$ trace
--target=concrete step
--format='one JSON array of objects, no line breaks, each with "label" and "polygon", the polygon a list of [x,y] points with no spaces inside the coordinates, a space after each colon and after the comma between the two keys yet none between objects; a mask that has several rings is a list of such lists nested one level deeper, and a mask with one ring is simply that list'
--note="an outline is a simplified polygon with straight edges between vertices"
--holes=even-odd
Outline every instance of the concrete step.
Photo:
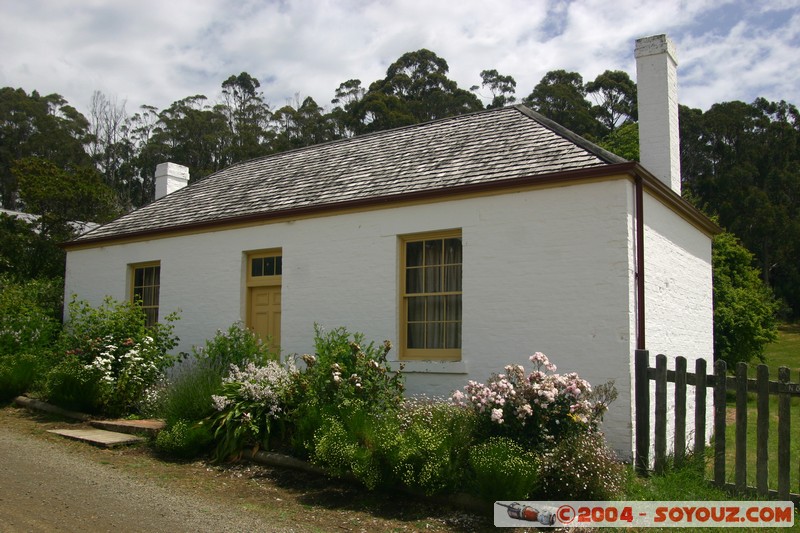
[{"label": "concrete step", "polygon": [[93,429],[60,429],[48,430],[48,432],[56,434],[72,439],[77,440],[106,448],[137,443],[147,441],[143,437],[101,429],[91,428]]},{"label": "concrete step", "polygon": [[165,427],[164,421],[155,419],[137,420],[117,419],[119,420],[94,420],[89,423],[93,426],[105,430],[136,435],[146,435],[150,437],[155,437],[159,431]]}]

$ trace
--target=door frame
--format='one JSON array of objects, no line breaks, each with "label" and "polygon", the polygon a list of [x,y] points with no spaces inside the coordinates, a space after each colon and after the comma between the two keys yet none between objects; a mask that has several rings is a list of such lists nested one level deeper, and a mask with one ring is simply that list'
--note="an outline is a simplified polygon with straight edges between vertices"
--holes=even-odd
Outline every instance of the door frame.
[{"label": "door frame", "polygon": [[[252,297],[253,289],[261,287],[282,287],[282,248],[274,248],[262,250],[246,252],[245,257],[245,324],[248,329],[252,329]],[[254,259],[270,258],[271,257],[276,258],[277,269],[277,273],[255,275],[252,263]],[[279,323],[278,328],[279,334],[283,326]]]}]

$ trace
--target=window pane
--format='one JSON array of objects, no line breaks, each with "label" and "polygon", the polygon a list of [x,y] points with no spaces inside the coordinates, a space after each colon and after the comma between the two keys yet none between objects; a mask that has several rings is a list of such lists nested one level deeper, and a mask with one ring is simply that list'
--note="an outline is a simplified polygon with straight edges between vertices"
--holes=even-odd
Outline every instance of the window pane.
[{"label": "window pane", "polygon": [[442,240],[437,239],[437,240],[424,241],[425,247],[425,256],[424,261],[425,265],[438,265],[442,264]]},{"label": "window pane", "polygon": [[134,287],[133,292],[133,301],[136,302],[141,302],[143,299],[143,288],[141,287]]},{"label": "window pane", "polygon": [[264,265],[264,276],[270,276],[275,275],[275,257],[263,257]]},{"label": "window pane", "polygon": [[407,318],[408,322],[421,322],[425,320],[425,297],[415,297],[411,298],[408,298],[408,304]]},{"label": "window pane", "polygon": [[143,269],[144,271],[144,286],[151,286],[155,284],[155,267],[147,267]]},{"label": "window pane", "polygon": [[445,318],[449,321],[461,321],[462,317],[462,305],[461,301],[462,299],[461,295],[452,295],[445,297],[446,303],[446,313]]},{"label": "window pane", "polygon": [[425,319],[428,321],[440,321],[444,319],[444,297],[438,296],[431,296],[427,298],[426,306],[427,312]]},{"label": "window pane", "polygon": [[142,305],[147,306],[151,306],[155,305],[155,301],[154,297],[155,295],[153,287],[144,287],[143,290],[142,301]]},{"label": "window pane", "polygon": [[416,242],[412,242],[406,243],[406,266],[421,266],[423,263],[423,241],[418,241]]},{"label": "window pane", "polygon": [[160,266],[155,266],[157,267],[152,267],[153,269],[153,285],[157,285],[156,286],[160,285]]},{"label": "window pane", "polygon": [[426,338],[425,347],[429,349],[440,349],[444,348],[444,324],[441,322],[428,322],[426,326]]},{"label": "window pane", "polygon": [[407,346],[410,349],[421,349],[425,347],[424,336],[425,327],[424,324],[415,323],[413,324],[409,324],[407,329],[408,333]]},{"label": "window pane", "polygon": [[406,292],[410,294],[423,292],[423,272],[422,268],[409,268],[406,272]]},{"label": "window pane", "polygon": [[461,349],[461,334],[462,326],[461,322],[447,322],[446,325],[446,348],[451,349]]},{"label": "window pane", "polygon": [[282,256],[278,256],[276,257],[275,268],[275,275],[282,275]]},{"label": "window pane", "polygon": [[430,293],[441,292],[442,288],[441,277],[442,271],[442,267],[425,267],[425,292]]},{"label": "window pane", "polygon": [[456,265],[448,266],[444,266],[445,281],[444,292],[460,292],[462,289],[462,268],[460,264]]},{"label": "window pane", "polygon": [[451,238],[449,239],[445,239],[444,244],[444,250],[445,254],[444,261],[445,264],[456,264],[462,262],[462,247],[460,238]]},{"label": "window pane", "polygon": [[251,274],[252,277],[256,277],[263,276],[263,258],[254,258],[251,262],[252,265]]},{"label": "window pane", "polygon": [[145,308],[146,322],[146,326],[150,327],[154,325],[158,322],[158,308]]},{"label": "window pane", "polygon": [[144,283],[144,269],[140,268],[138,268],[134,270],[134,286],[141,287]]}]

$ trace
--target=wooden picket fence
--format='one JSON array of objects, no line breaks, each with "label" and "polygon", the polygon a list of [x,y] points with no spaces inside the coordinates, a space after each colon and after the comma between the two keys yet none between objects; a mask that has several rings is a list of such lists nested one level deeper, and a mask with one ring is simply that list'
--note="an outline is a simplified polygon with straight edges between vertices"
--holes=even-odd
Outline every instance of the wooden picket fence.
[{"label": "wooden picket fence", "polygon": [[[714,365],[714,374],[707,374],[707,362],[703,359],[697,359],[694,373],[687,372],[687,360],[683,357],[675,357],[675,370],[667,370],[667,358],[664,354],[657,355],[655,368],[649,366],[649,351],[635,350],[635,398],[636,410],[635,463],[638,472],[645,475],[650,469],[650,422],[652,414],[654,423],[654,447],[653,468],[656,473],[663,472],[667,459],[667,383],[674,383],[674,412],[673,461],[678,466],[686,459],[686,424],[687,386],[694,386],[694,402],[696,406],[706,405],[708,389],[712,389],[713,399],[714,450],[712,483],[718,487],[785,500],[800,501],[800,494],[790,491],[790,398],[800,396],[800,383],[790,383],[790,370],[784,366],[778,370],[778,381],[769,381],[769,368],[765,365],[758,365],[756,379],[748,378],[748,364],[742,363],[737,364],[735,376],[727,376],[727,363],[718,360]],[[726,391],[736,391],[736,422],[734,483],[726,483]],[[757,409],[756,438],[756,487],[747,486],[747,407],[748,393],[755,393]],[[778,447],[777,451],[778,473],[777,491],[768,487],[770,396],[778,396]],[[695,439],[693,451],[697,457],[705,453],[706,409],[695,409],[694,426]],[[655,407],[651,408],[650,381],[655,381]]]}]

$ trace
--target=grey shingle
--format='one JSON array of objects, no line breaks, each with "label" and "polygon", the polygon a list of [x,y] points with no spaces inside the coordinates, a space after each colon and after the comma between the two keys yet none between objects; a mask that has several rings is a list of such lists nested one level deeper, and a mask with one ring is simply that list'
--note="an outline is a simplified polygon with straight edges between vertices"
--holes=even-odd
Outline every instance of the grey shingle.
[{"label": "grey shingle", "polygon": [[485,111],[323,144],[263,157],[233,165],[80,237],[74,242],[83,242],[179,228],[199,224],[210,224],[304,208],[316,208],[348,202],[388,199],[399,195],[457,189],[461,187],[517,178],[542,176],[624,162],[621,158],[605,151],[521,105],[495,110]]}]

